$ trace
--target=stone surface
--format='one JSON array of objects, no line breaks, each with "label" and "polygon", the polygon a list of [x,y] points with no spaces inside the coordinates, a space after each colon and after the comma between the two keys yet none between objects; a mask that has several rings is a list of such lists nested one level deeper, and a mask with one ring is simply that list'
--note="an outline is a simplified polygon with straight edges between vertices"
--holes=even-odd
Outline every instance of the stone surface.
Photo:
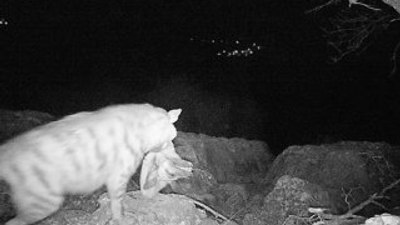
[{"label": "stone surface", "polygon": [[246,215],[243,221],[244,225],[264,224],[273,225],[281,225],[289,216],[293,215],[301,217],[308,217],[308,207],[315,206],[326,208],[330,208],[330,199],[328,193],[324,189],[319,186],[297,178],[286,175],[278,179],[274,188],[264,199],[263,205],[259,208],[255,208],[252,212]]},{"label": "stone surface", "polygon": [[206,168],[215,178],[220,183],[245,183],[258,182],[261,177],[259,175],[265,174],[273,159],[268,146],[265,142],[248,140],[240,138],[233,138],[213,137],[201,134],[179,132],[177,137],[174,141],[176,150],[181,157],[190,161],[194,164],[195,168],[204,169]]},{"label": "stone surface", "polygon": [[284,224],[288,217],[293,215],[306,218],[309,216],[308,207],[313,207],[331,208],[331,200],[327,191],[326,191],[318,185],[310,183],[301,179],[285,175],[278,179],[273,189],[264,199],[261,207],[252,209],[253,211],[245,215],[243,222],[244,225],[266,224],[271,225],[279,225]]},{"label": "stone surface", "polygon": [[288,175],[302,179],[315,184],[319,185],[328,191],[333,202],[334,208],[330,209],[334,212],[344,212],[367,198],[374,193],[381,190],[399,176],[398,170],[392,160],[391,154],[394,150],[390,145],[383,143],[361,142],[339,142],[334,144],[324,145],[291,146],[278,156],[274,162],[264,181],[265,188],[264,192],[268,193],[280,177],[284,175]]},{"label": "stone surface", "polygon": [[273,158],[266,143],[261,141],[251,141],[239,138],[233,138],[213,137],[201,134],[179,132],[177,137],[174,141],[177,153],[184,159],[190,161],[194,164],[193,176],[188,179],[179,180],[171,185],[172,192],[186,195],[206,203],[228,216],[240,217],[245,211],[247,201],[250,195],[249,191],[255,190],[262,180],[271,164]]},{"label": "stone surface", "polygon": [[47,113],[35,111],[28,110],[22,111],[15,111],[0,109],[0,126],[1,124],[0,133],[0,143],[14,136],[30,129],[37,126],[51,121],[55,119],[55,117]]}]

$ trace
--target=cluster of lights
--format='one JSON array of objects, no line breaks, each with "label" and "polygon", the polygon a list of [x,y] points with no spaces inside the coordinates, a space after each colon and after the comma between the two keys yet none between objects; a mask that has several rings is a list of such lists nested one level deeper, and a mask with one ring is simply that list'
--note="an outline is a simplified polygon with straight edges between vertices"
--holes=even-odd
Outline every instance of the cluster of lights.
[{"label": "cluster of lights", "polygon": [[8,25],[8,21],[3,18],[0,18],[0,25],[4,25],[4,26]]},{"label": "cluster of lights", "polygon": [[252,43],[252,45],[251,45],[246,48],[236,49],[229,51],[224,49],[224,50],[217,52],[217,56],[224,56],[228,57],[237,56],[242,56],[246,57],[251,55],[255,53],[257,51],[261,50],[262,47],[261,46],[256,44],[257,43]]},{"label": "cluster of lights", "polygon": [[219,50],[216,53],[217,56],[228,57],[246,57],[250,56],[254,54],[262,49],[262,46],[258,44],[255,42],[247,42],[238,40],[230,41],[219,39],[198,39],[194,37],[193,37],[189,40],[193,42],[198,42],[202,43],[216,46]]}]

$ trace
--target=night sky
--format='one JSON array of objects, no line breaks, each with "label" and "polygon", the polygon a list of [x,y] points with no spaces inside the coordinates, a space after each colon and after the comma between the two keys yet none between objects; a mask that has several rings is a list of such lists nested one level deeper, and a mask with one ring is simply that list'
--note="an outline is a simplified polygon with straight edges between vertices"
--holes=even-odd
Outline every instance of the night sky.
[{"label": "night sky", "polygon": [[[384,141],[398,145],[400,138],[400,106],[399,73],[389,76],[393,64],[390,60],[395,45],[400,39],[400,22],[393,23],[386,29],[380,29],[367,40],[361,51],[347,56],[337,63],[328,61],[333,53],[322,30],[325,21],[336,12],[334,7],[312,15],[303,12],[324,1],[232,0],[186,0],[46,1],[3,0],[0,4],[0,71],[0,107],[15,110],[29,109],[43,111],[59,116],[85,110],[91,110],[110,104],[147,101],[168,108],[190,108],[189,104],[196,104],[204,111],[218,109],[219,101],[231,106],[229,115],[234,114],[228,125],[254,123],[258,130],[246,133],[245,128],[225,133],[198,129],[186,125],[184,130],[224,136],[234,136],[264,140],[274,148],[281,150],[289,145],[315,143],[319,137],[326,135],[342,140]],[[197,111],[187,110],[189,121]],[[192,92],[201,96],[190,100]],[[168,90],[169,99],[162,90]]]}]

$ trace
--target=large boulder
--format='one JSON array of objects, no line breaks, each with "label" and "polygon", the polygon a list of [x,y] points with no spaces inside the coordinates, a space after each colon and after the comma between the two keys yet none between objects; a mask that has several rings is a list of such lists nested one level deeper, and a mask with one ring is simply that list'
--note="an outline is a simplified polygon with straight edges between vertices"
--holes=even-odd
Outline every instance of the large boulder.
[{"label": "large boulder", "polygon": [[178,132],[178,136],[174,141],[177,153],[184,159],[192,162],[194,166],[193,176],[188,179],[178,180],[171,185],[171,191],[189,196],[195,199],[203,201],[224,213],[226,215],[235,215],[240,210],[245,207],[253,191],[261,182],[273,160],[273,157],[269,150],[268,146],[265,142],[238,138],[234,138],[214,137],[201,134]]},{"label": "large boulder", "polygon": [[[247,217],[248,221],[255,216],[263,221],[275,220],[271,216],[281,215],[280,220],[285,216],[292,215],[304,216],[307,207],[317,207],[326,208],[333,214],[345,213],[365,201],[373,195],[382,191],[390,184],[399,178],[399,171],[396,164],[398,152],[395,148],[385,143],[355,142],[348,141],[325,145],[292,146],[288,148],[275,159],[263,182],[264,188],[264,200],[258,203],[261,208],[269,213],[253,210]],[[274,199],[286,199],[291,198],[293,202],[299,196],[288,194],[296,193],[293,189],[298,189],[297,194],[301,196],[312,196],[313,202],[303,201],[304,207],[296,213],[290,208],[285,209],[276,207],[286,212],[277,211],[273,213]],[[390,201],[381,202],[388,208],[395,206],[399,199],[398,193],[399,187],[395,187],[385,193]],[[366,216],[371,216],[379,212],[383,209],[374,204],[368,204],[356,213]],[[282,186],[284,180],[287,185]],[[305,189],[303,187],[314,187]],[[291,191],[280,191],[287,189]]]},{"label": "large boulder", "polygon": [[285,175],[278,179],[273,189],[263,200],[259,206],[252,208],[249,213],[244,216],[243,223],[245,225],[259,225],[266,224],[270,225],[293,224],[297,223],[288,223],[284,222],[291,219],[291,215],[297,218],[309,218],[309,213],[308,208],[312,206],[324,208],[331,208],[331,200],[329,197],[329,193],[320,186],[298,178]]},{"label": "large boulder", "polygon": [[51,121],[55,119],[55,117],[47,113],[36,111],[29,110],[19,111],[15,111],[0,109],[0,126],[1,124],[0,133],[0,143],[14,136],[30,129],[37,126]]}]

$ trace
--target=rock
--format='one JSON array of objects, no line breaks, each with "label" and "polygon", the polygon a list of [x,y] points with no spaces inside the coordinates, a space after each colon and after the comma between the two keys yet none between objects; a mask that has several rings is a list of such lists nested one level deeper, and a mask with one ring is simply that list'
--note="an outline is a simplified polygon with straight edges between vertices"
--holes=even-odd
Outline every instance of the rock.
[{"label": "rock", "polygon": [[[204,211],[197,209],[193,200],[184,196],[159,194],[150,199],[145,197],[138,191],[134,191],[126,194],[123,198],[124,216],[123,220],[127,225],[130,224],[134,225],[138,224],[145,225],[156,225],[160,224],[171,225],[180,224],[182,225],[219,224],[214,221],[207,217]],[[77,224],[84,225],[105,225],[110,223],[111,217],[110,201],[107,194],[102,194],[99,198],[99,208],[93,212],[88,212],[84,210],[68,209],[65,208],[60,210],[51,216],[38,223],[38,225],[48,225],[52,224],[69,225],[73,225]]]},{"label": "rock", "polygon": [[193,176],[188,179],[180,180],[171,184],[171,190],[165,190],[168,192],[183,194],[206,203],[228,216],[234,216],[236,220],[244,215],[246,204],[250,196],[248,189],[258,185],[264,177],[273,158],[266,143],[259,141],[251,141],[239,138],[233,138],[213,137],[201,134],[178,132],[178,136],[174,141],[177,153],[184,159],[190,161],[194,164]]},{"label": "rock", "polygon": [[331,210],[336,213],[342,213],[353,207],[393,181],[396,176],[398,177],[394,164],[391,163],[388,154],[391,150],[391,146],[383,143],[359,142],[340,142],[335,144],[321,145],[291,146],[278,156],[274,162],[264,181],[265,188],[265,193],[268,193],[279,178],[284,175],[289,175],[319,185],[329,192],[330,197],[333,202]]},{"label": "rock", "polygon": [[212,191],[213,196],[216,196],[214,205],[213,206],[221,211],[221,213],[228,217],[238,217],[243,208],[246,204],[249,198],[249,194],[244,185],[230,183],[224,184],[219,185],[216,189]]},{"label": "rock", "polygon": [[[150,199],[145,197],[138,191],[126,193],[123,200],[125,220],[130,222],[127,224],[156,225],[160,224],[171,225],[179,224],[186,225],[196,225],[201,223],[207,216],[202,210],[197,209],[192,199],[186,197],[171,194],[169,195],[159,194]],[[93,224],[104,224],[111,218],[110,201],[107,195],[101,196],[99,201],[101,206],[92,216],[89,220]]]},{"label": "rock", "polygon": [[177,137],[174,141],[176,150],[181,157],[192,162],[196,168],[202,169],[206,169],[214,176],[218,183],[245,183],[258,182],[261,177],[259,175],[265,174],[273,159],[268,146],[265,142],[259,141],[254,141],[238,138],[231,138],[231,139],[220,137],[213,137],[201,134],[179,132]]},{"label": "rock", "polygon": [[217,209],[222,211],[228,215],[233,215],[239,210],[244,207],[249,195],[247,191],[247,185],[259,184],[264,176],[273,158],[266,143],[259,141],[251,141],[239,138],[220,138],[199,134],[179,132],[177,137],[174,141],[177,153],[184,159],[190,161],[194,164],[193,176],[188,179],[179,180],[171,185],[172,192],[186,195],[211,205]]},{"label": "rock", "polygon": [[384,213],[380,215],[375,215],[374,217],[370,218],[365,221],[365,225],[400,225],[400,217],[395,215],[393,215],[386,213]]},{"label": "rock", "polygon": [[328,193],[318,185],[310,183],[304,180],[286,175],[285,175],[278,179],[274,188],[264,199],[263,204],[260,208],[254,208],[252,212],[245,215],[243,222],[244,225],[254,225],[258,224],[279,225],[283,224],[291,214],[292,215],[302,217],[309,217],[308,207],[315,206],[326,208],[330,208],[331,201]]},{"label": "rock", "polygon": [[28,110],[22,111],[15,111],[0,109],[0,143],[16,135],[40,125],[44,124],[51,121],[55,119],[55,117],[47,113],[35,111]]}]

